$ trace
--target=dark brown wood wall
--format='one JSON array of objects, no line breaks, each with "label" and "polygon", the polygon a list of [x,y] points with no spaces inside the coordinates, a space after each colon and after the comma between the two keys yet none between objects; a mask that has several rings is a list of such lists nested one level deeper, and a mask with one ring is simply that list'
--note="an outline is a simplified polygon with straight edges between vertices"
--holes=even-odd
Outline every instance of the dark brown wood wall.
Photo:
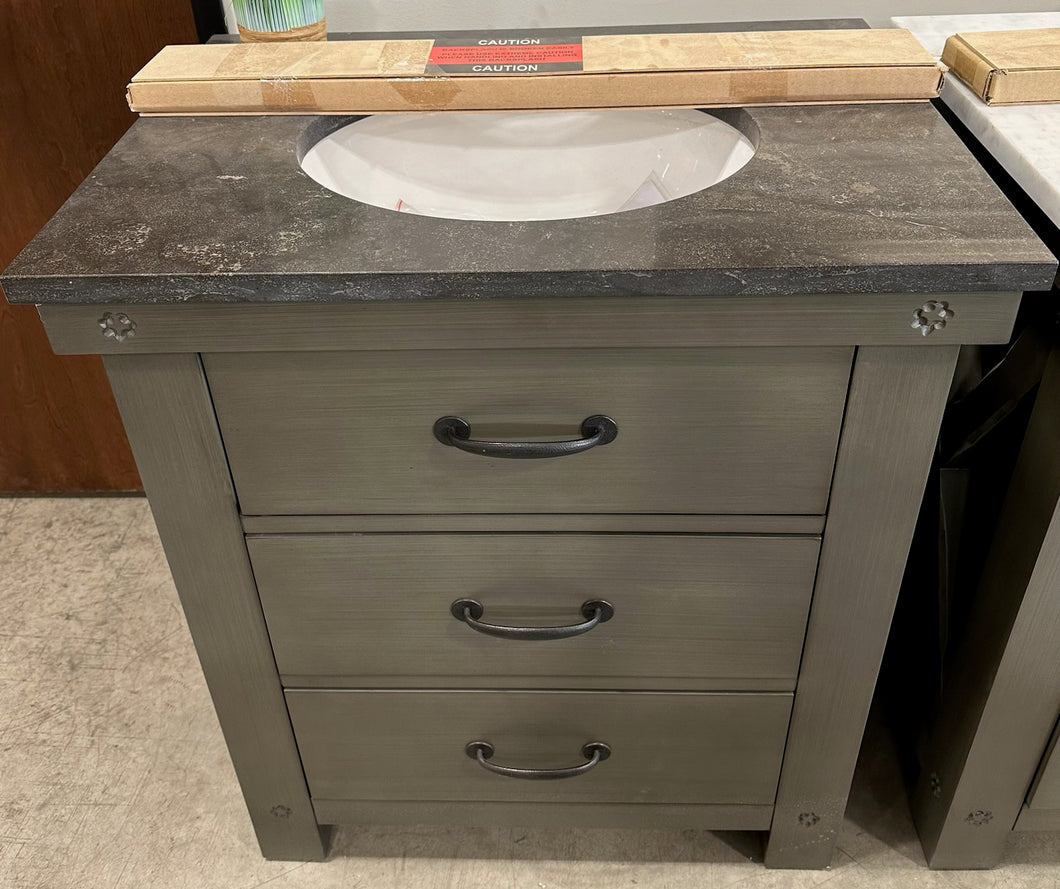
[{"label": "dark brown wood wall", "polygon": [[[4,268],[67,198],[135,119],[124,101],[125,87],[131,75],[165,44],[198,42],[189,0],[0,0],[0,269]],[[76,492],[140,490],[140,482],[101,362],[97,357],[56,357],[52,353],[33,307],[12,307],[0,292],[0,492]]]}]

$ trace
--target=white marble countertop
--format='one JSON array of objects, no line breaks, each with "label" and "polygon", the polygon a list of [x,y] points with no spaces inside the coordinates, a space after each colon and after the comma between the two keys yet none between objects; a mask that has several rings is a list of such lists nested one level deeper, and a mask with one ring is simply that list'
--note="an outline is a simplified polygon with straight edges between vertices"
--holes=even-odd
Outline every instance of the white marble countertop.
[{"label": "white marble countertop", "polygon": [[[953,76],[948,75],[940,98],[1056,225],[1060,227],[1060,103],[1016,106],[989,107]],[[911,31],[929,51],[940,57],[947,37],[960,32],[1006,30],[1060,27],[1060,12],[975,14],[928,16],[899,16],[892,19],[894,25]]]}]

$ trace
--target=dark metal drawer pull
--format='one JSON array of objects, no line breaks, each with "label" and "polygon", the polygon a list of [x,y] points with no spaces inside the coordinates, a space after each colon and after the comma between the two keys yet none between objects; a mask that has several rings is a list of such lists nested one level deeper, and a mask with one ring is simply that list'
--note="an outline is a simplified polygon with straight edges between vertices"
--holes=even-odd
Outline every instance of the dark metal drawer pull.
[{"label": "dark metal drawer pull", "polygon": [[489,762],[495,751],[494,745],[487,741],[471,741],[465,748],[466,754],[477,761],[482,767],[496,774],[520,779],[541,780],[571,778],[588,772],[611,755],[611,749],[607,744],[600,742],[591,742],[584,745],[581,752],[588,761],[573,767],[550,769],[527,769],[502,766]]},{"label": "dark metal drawer pull", "polygon": [[561,639],[580,635],[591,630],[599,624],[610,620],[614,615],[614,608],[608,601],[596,599],[585,601],[581,607],[581,613],[587,620],[578,624],[550,627],[524,627],[496,625],[479,621],[484,612],[484,607],[479,601],[468,598],[461,598],[454,601],[449,609],[454,617],[480,633],[501,638],[535,640]]},{"label": "dark metal drawer pull", "polygon": [[581,425],[581,439],[547,442],[527,442],[483,441],[470,439],[470,424],[460,417],[446,416],[436,420],[433,429],[434,435],[442,444],[455,447],[467,452],[489,457],[506,458],[538,458],[559,457],[584,451],[614,441],[618,433],[617,424],[608,416],[594,415],[585,419]]}]

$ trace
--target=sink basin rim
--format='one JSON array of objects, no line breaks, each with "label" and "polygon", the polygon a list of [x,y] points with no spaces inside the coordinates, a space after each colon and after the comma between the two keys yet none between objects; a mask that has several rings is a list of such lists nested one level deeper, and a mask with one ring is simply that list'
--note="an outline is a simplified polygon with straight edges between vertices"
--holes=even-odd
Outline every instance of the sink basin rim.
[{"label": "sink basin rim", "polygon": [[[742,172],[753,161],[760,139],[758,124],[745,109],[615,109],[611,111],[505,112],[327,116],[313,119],[296,140],[296,157],[303,174],[332,193],[371,207],[418,216],[459,221],[534,222],[592,218],[669,203],[713,187]],[[432,123],[439,122],[438,167],[423,164],[423,175],[406,175],[400,166],[410,160],[422,165],[423,147]],[[612,113],[616,119],[602,121],[600,142],[593,142],[591,128],[550,142],[556,122],[564,126],[581,115],[593,127]],[[466,137],[467,125],[480,115],[497,124],[482,145]],[[464,189],[450,187],[468,163],[477,163],[481,176]],[[567,161],[553,168],[538,163],[534,152],[541,143]],[[698,126],[693,118],[702,114],[721,126]],[[357,141],[357,123],[368,121],[363,140]],[[644,137],[637,136],[638,115],[644,115]],[[313,150],[335,134],[341,134],[317,154]],[[447,180],[439,169],[458,171]],[[525,141],[519,127],[524,122],[529,125]],[[519,182],[519,188],[507,190],[506,182]]]}]

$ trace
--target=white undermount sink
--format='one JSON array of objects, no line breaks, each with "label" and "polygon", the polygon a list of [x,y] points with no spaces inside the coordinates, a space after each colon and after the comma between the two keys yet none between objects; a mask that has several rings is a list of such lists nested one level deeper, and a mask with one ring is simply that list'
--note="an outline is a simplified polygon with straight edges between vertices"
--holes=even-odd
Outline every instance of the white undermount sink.
[{"label": "white undermount sink", "polygon": [[332,131],[307,149],[301,161],[302,169],[319,184],[337,193],[374,206],[418,215],[458,219],[507,221],[575,218],[632,210],[679,198],[721,182],[741,169],[754,156],[753,124],[744,112],[738,112],[750,126],[737,127],[710,113],[696,110],[638,109],[634,110],[524,113],[456,113],[389,115],[363,117]]}]

